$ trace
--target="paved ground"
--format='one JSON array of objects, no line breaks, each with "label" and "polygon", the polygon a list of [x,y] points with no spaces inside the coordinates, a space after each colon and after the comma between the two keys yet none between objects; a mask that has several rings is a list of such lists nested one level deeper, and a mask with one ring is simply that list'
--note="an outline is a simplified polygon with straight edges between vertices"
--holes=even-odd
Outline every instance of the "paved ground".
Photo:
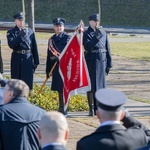
[{"label": "paved ground", "polygon": [[[107,87],[111,88],[115,88],[120,90],[124,92],[130,97],[136,97],[144,100],[145,101],[150,100],[150,62],[140,61],[124,58],[116,56],[112,56],[113,58],[113,63],[114,65],[110,73],[107,77]],[[68,121],[69,122],[70,134],[68,144],[68,148],[72,150],[74,150],[77,140],[86,135],[91,133],[92,132],[98,127],[99,123],[96,117],[90,117],[88,116],[88,112],[75,112],[73,113],[69,112]],[[132,115],[136,117],[144,124],[148,126],[149,126],[150,122],[150,104],[147,104],[131,100],[128,100],[127,105],[126,103],[125,107],[128,108]],[[41,84],[42,84],[45,78],[45,63],[47,44],[47,40],[39,39],[37,39],[39,47],[39,52],[41,64],[39,65],[37,71],[36,69],[35,75],[34,82]],[[11,50],[8,48],[5,36],[0,34],[0,38],[2,41],[2,51],[4,63],[4,74],[6,75],[10,75],[10,56]],[[110,38],[110,42],[116,42],[116,40],[119,42],[125,41],[123,42],[133,41],[137,42],[142,41],[149,41],[150,37],[150,36],[147,35],[141,36],[142,35],[138,36],[132,37],[132,41],[130,38],[122,38],[118,39],[114,38]],[[51,81],[48,81],[47,85],[51,85]]]}]

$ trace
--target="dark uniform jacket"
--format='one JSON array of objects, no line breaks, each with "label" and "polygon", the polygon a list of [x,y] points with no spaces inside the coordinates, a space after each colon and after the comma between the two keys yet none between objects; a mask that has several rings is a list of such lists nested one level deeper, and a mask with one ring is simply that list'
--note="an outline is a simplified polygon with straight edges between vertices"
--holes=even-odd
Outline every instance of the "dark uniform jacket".
[{"label": "dark uniform jacket", "polygon": [[62,145],[49,145],[45,147],[41,150],[68,150]]},{"label": "dark uniform jacket", "polygon": [[15,98],[8,103],[0,107],[0,150],[39,150],[40,148],[40,146],[38,138],[37,131],[39,127],[39,121],[44,114],[45,112],[44,110],[40,108],[29,103],[26,98],[20,97],[16,98]]},{"label": "dark uniform jacket", "polygon": [[[60,53],[61,53],[66,45],[70,38],[70,36],[65,32],[60,33],[57,37],[55,33],[52,37],[51,37],[53,45],[54,48]],[[59,62],[57,62],[57,64],[55,68],[52,73],[52,83],[51,90],[61,92],[63,91],[63,82],[59,72]],[[49,49],[49,41],[48,44],[47,54],[46,69],[46,74],[49,74],[50,71],[56,61],[58,61],[58,58],[54,56],[50,50]]]},{"label": "dark uniform jacket", "polygon": [[105,73],[106,68],[111,68],[112,66],[112,62],[110,48],[107,35],[105,31],[101,28],[102,29],[96,29],[98,30],[98,34],[96,35],[94,31],[91,27],[87,27],[89,28],[84,32],[83,39],[83,43],[85,51],[85,58],[87,65],[91,81],[91,91],[95,92],[96,91],[101,88],[105,88],[106,84],[105,81],[106,71]]},{"label": "dark uniform jacket", "polygon": [[[145,132],[143,131],[146,131],[146,128],[144,127],[139,123],[135,121],[134,121],[132,117],[128,117],[128,119],[124,122],[124,126],[123,126],[120,124],[107,125],[99,127],[94,133],[83,138],[79,141],[77,143],[77,150],[118,150],[134,150],[139,147],[146,145],[148,142],[148,137],[147,137]],[[126,125],[130,128],[125,128],[126,126]]]},{"label": "dark uniform jacket", "polygon": [[30,89],[32,89],[33,85],[33,73],[35,68],[39,63],[39,59],[36,40],[35,37],[35,35],[32,29],[28,28],[26,28],[25,33],[26,31],[26,36],[24,37],[22,37],[19,29],[16,25],[15,27],[7,32],[7,39],[9,47],[14,50],[13,51],[11,57],[11,78],[16,79],[20,79],[26,82]]}]

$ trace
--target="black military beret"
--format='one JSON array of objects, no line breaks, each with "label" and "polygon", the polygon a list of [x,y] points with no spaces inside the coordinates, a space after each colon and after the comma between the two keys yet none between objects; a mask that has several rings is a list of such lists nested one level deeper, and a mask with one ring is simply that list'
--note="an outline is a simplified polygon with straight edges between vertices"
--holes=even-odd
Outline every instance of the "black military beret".
[{"label": "black military beret", "polygon": [[19,12],[13,16],[14,19],[23,20],[23,12]]},{"label": "black military beret", "polygon": [[99,14],[93,14],[88,17],[90,22],[90,20],[96,21],[99,21]]},{"label": "black military beret", "polygon": [[109,111],[117,111],[121,109],[123,104],[125,104],[125,103],[127,100],[127,96],[122,92],[115,89],[101,89],[97,91],[96,90],[95,97],[98,103],[98,107],[99,107],[104,110]]},{"label": "black military beret", "polygon": [[53,19],[53,24],[56,25],[64,25],[66,22],[67,21],[63,18],[57,18]]}]

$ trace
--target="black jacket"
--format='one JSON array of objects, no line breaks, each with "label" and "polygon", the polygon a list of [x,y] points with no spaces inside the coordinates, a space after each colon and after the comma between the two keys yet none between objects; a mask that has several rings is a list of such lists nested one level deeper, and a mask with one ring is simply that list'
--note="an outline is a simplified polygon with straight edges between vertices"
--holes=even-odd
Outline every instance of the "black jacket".
[{"label": "black jacket", "polygon": [[37,130],[39,126],[39,121],[44,114],[45,112],[44,110],[40,108],[29,103],[26,98],[20,97],[16,98],[15,98],[8,103],[0,107],[0,150],[39,150],[40,148],[39,140],[38,139]]}]

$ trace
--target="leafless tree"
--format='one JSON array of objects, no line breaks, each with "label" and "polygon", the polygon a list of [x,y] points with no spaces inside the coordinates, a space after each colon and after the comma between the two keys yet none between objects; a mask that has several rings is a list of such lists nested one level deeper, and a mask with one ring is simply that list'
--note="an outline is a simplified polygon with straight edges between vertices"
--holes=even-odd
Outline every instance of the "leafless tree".
[{"label": "leafless tree", "polygon": [[98,0],[98,6],[99,16],[99,20],[101,23],[101,6],[100,2],[102,1]]},{"label": "leafless tree", "polygon": [[34,0],[28,0],[28,25],[31,29],[35,30],[34,17]]},{"label": "leafless tree", "polygon": [[25,2],[26,1],[22,0],[22,8],[24,20],[24,26],[25,24]]}]

